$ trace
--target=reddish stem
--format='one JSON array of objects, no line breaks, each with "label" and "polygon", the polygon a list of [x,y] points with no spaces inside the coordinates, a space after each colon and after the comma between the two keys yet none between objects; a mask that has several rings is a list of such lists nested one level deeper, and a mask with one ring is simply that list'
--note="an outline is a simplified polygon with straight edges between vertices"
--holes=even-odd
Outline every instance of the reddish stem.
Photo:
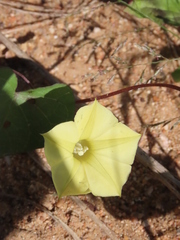
[{"label": "reddish stem", "polygon": [[180,87],[179,87],[175,85],[163,83],[154,83],[150,84],[143,84],[132,86],[117,90],[118,91],[115,91],[105,94],[95,97],[91,97],[86,99],[78,100],[76,102],[77,104],[82,103],[93,101],[96,99],[97,100],[104,99],[121,93],[130,91],[131,90],[135,90],[140,88],[155,87],[163,87],[170,88],[175,90],[180,91]]},{"label": "reddish stem", "polygon": [[13,72],[21,77],[26,83],[30,84],[30,82],[24,75],[13,69],[12,70]]}]

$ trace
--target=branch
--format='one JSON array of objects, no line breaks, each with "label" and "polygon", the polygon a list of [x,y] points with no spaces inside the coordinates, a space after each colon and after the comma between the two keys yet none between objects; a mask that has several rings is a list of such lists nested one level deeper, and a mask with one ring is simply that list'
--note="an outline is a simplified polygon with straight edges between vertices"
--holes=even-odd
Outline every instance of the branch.
[{"label": "branch", "polygon": [[[180,181],[173,176],[164,166],[160,164],[157,160],[150,156],[139,147],[138,147],[136,155],[136,159],[142,164],[146,167],[150,169],[156,178],[164,185],[180,200],[180,193],[173,187],[176,186],[179,190],[180,188]],[[48,161],[39,161],[39,159],[35,160],[37,157],[38,156],[33,157],[32,153],[29,153],[29,155],[50,177],[51,175],[51,173],[49,165],[47,162]],[[83,203],[77,204],[82,208],[84,207],[84,203],[80,200]]]},{"label": "branch", "polygon": [[[117,240],[116,234],[103,223],[86,205],[83,201],[82,201],[76,196],[70,196],[71,199],[81,208],[83,212],[97,224],[110,238],[110,239]],[[51,174],[50,167],[47,161],[39,161],[39,157],[37,160],[37,154],[36,156],[31,152],[27,154],[42,168],[50,177],[52,177]]]},{"label": "branch", "polygon": [[[155,159],[151,157],[140,148],[138,147],[136,155],[136,159],[146,167],[150,169],[157,179],[164,184],[180,201],[180,193],[173,187],[175,186],[179,188],[180,190],[180,181],[175,178],[170,172]],[[114,232],[107,227],[91,210],[87,208],[86,204],[77,197],[75,196],[71,196],[70,198],[82,209],[84,213],[94,221],[110,238],[111,239],[117,240],[117,238]],[[51,178],[51,173],[49,165],[46,161],[39,161],[39,159],[37,159],[37,155],[35,156],[31,153],[29,153],[29,155]]]},{"label": "branch", "polygon": [[[160,164],[157,160],[150,156],[140,148],[138,147],[136,155],[136,159],[146,167],[150,169],[158,180],[162,182],[180,201],[180,193],[173,187],[175,186],[179,188],[180,190],[180,181],[175,178],[165,167]],[[173,184],[173,185],[171,184],[172,182]]]},{"label": "branch", "polygon": [[31,61],[31,64],[32,62],[34,66],[35,64],[36,70],[40,72],[42,76],[46,78],[49,82],[49,83],[53,84],[57,83],[57,80],[43,67],[32,58],[30,57],[19,48],[15,43],[11,41],[7,38],[0,32],[0,42],[2,42],[6,47],[17,55],[17,57]]},{"label": "branch", "polygon": [[74,231],[58,217],[56,216],[50,211],[45,207],[40,204],[37,203],[31,200],[21,197],[16,196],[11,194],[7,194],[2,192],[0,192],[0,196],[3,197],[5,197],[19,200],[23,201],[22,200],[34,205],[35,206],[41,211],[46,213],[48,215],[56,222],[60,224],[62,228],[68,232],[68,234],[72,236],[74,240],[80,240],[80,239]]},{"label": "branch", "polygon": [[43,206],[39,204],[35,203],[36,206],[42,211],[48,214],[52,219],[60,224],[68,233],[69,234],[73,237],[74,240],[80,240],[80,239],[74,231],[65,223],[58,217],[56,216],[50,211]]},{"label": "branch", "polygon": [[[37,15],[52,18],[66,18],[66,17],[82,13],[85,14],[92,11],[93,9],[93,11],[104,5],[103,3],[98,3],[96,0],[92,1],[84,6],[83,5],[83,4],[78,4],[74,11],[70,11],[64,12],[63,10],[54,8],[48,8],[37,5],[30,4],[24,3],[21,2],[21,3],[13,1],[6,1],[0,0],[0,5],[4,6],[2,7],[7,7],[19,12],[26,14]],[[85,1],[81,2],[83,3]]]},{"label": "branch", "polygon": [[94,221],[107,235],[108,236],[111,238],[109,239],[118,240],[114,232],[107,227],[89,208],[87,208],[86,204],[77,197],[75,196],[71,196],[71,199],[75,201],[78,206],[82,209],[84,213]]},{"label": "branch", "polygon": [[18,26],[16,26],[12,28],[5,28],[0,31],[4,34],[10,34],[14,33],[27,31],[31,31],[38,28],[41,28],[46,25],[51,25],[53,21],[52,19],[41,19],[41,20],[34,22],[32,22]]}]

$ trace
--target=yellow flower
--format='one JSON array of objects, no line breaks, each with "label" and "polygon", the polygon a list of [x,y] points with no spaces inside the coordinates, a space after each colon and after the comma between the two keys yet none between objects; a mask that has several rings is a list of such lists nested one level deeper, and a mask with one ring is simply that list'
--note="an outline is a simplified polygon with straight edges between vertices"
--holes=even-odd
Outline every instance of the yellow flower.
[{"label": "yellow flower", "polygon": [[53,181],[59,197],[69,195],[77,195],[86,194],[91,192],[96,196],[121,196],[122,187],[126,181],[131,170],[131,166],[134,160],[135,155],[140,135],[133,131],[123,124],[119,122],[115,116],[111,112],[96,101],[94,103],[79,109],[75,117],[75,121],[65,122],[58,125],[48,132],[43,135],[45,142],[45,153],[47,160],[51,167]]}]

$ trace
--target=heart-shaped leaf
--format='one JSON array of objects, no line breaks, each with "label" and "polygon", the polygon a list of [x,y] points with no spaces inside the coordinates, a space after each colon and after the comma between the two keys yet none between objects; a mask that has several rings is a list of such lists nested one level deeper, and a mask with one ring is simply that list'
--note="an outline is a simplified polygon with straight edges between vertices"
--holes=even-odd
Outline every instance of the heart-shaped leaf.
[{"label": "heart-shaped leaf", "polygon": [[55,84],[51,86],[28,90],[21,92],[16,92],[17,84],[17,80],[16,76],[10,68],[1,68],[0,71],[0,156],[27,151],[43,147],[44,143],[43,137],[40,134],[48,131],[56,125],[62,122],[73,120],[75,106],[74,97],[71,89],[67,85],[61,84]]}]

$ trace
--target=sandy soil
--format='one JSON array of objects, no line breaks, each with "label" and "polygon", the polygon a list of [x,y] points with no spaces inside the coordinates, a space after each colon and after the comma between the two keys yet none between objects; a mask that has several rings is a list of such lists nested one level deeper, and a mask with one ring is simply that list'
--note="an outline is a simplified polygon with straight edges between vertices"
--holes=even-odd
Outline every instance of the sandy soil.
[{"label": "sandy soil", "polygon": [[[147,20],[136,19],[123,12],[123,7],[109,2],[81,0],[72,1],[46,0],[25,0],[16,2],[16,9],[13,8],[12,1],[5,3],[0,2],[0,30],[22,50],[42,65],[59,81],[69,84],[74,91],[75,97],[81,99],[99,95],[142,82],[159,82],[174,83],[170,73],[178,66],[178,61],[172,61],[168,60],[179,56],[179,49],[180,40],[171,34],[166,34],[155,24]],[[153,173],[135,160],[131,174],[123,189],[122,197],[100,198],[90,194],[86,196],[79,196],[86,206],[109,230],[105,231],[99,223],[87,215],[87,211],[82,209],[70,196],[58,200],[51,178],[33,161],[31,155],[25,153],[0,159],[0,239],[12,240],[29,239],[73,239],[71,233],[62,227],[62,221],[81,239],[122,239],[126,240],[169,239],[180,239],[180,207],[178,199],[162,184],[155,178]],[[139,146],[169,169],[176,177],[180,179],[180,152],[179,148],[180,130],[179,124],[174,125],[177,119],[165,125],[149,126],[156,123],[178,117],[180,104],[179,93],[167,88],[156,88],[142,89],[112,97],[101,101],[103,105],[111,109],[118,119],[143,135]],[[0,65],[12,67],[25,75],[32,83],[33,87],[44,86],[49,82],[27,61],[18,58],[0,42]],[[44,159],[43,149],[34,152],[34,157]],[[178,31],[174,27],[169,27],[170,30],[179,35]],[[25,88],[21,79],[18,87]],[[152,61],[159,61],[164,60],[156,64],[152,64]],[[52,12],[45,12],[45,8]]]}]

